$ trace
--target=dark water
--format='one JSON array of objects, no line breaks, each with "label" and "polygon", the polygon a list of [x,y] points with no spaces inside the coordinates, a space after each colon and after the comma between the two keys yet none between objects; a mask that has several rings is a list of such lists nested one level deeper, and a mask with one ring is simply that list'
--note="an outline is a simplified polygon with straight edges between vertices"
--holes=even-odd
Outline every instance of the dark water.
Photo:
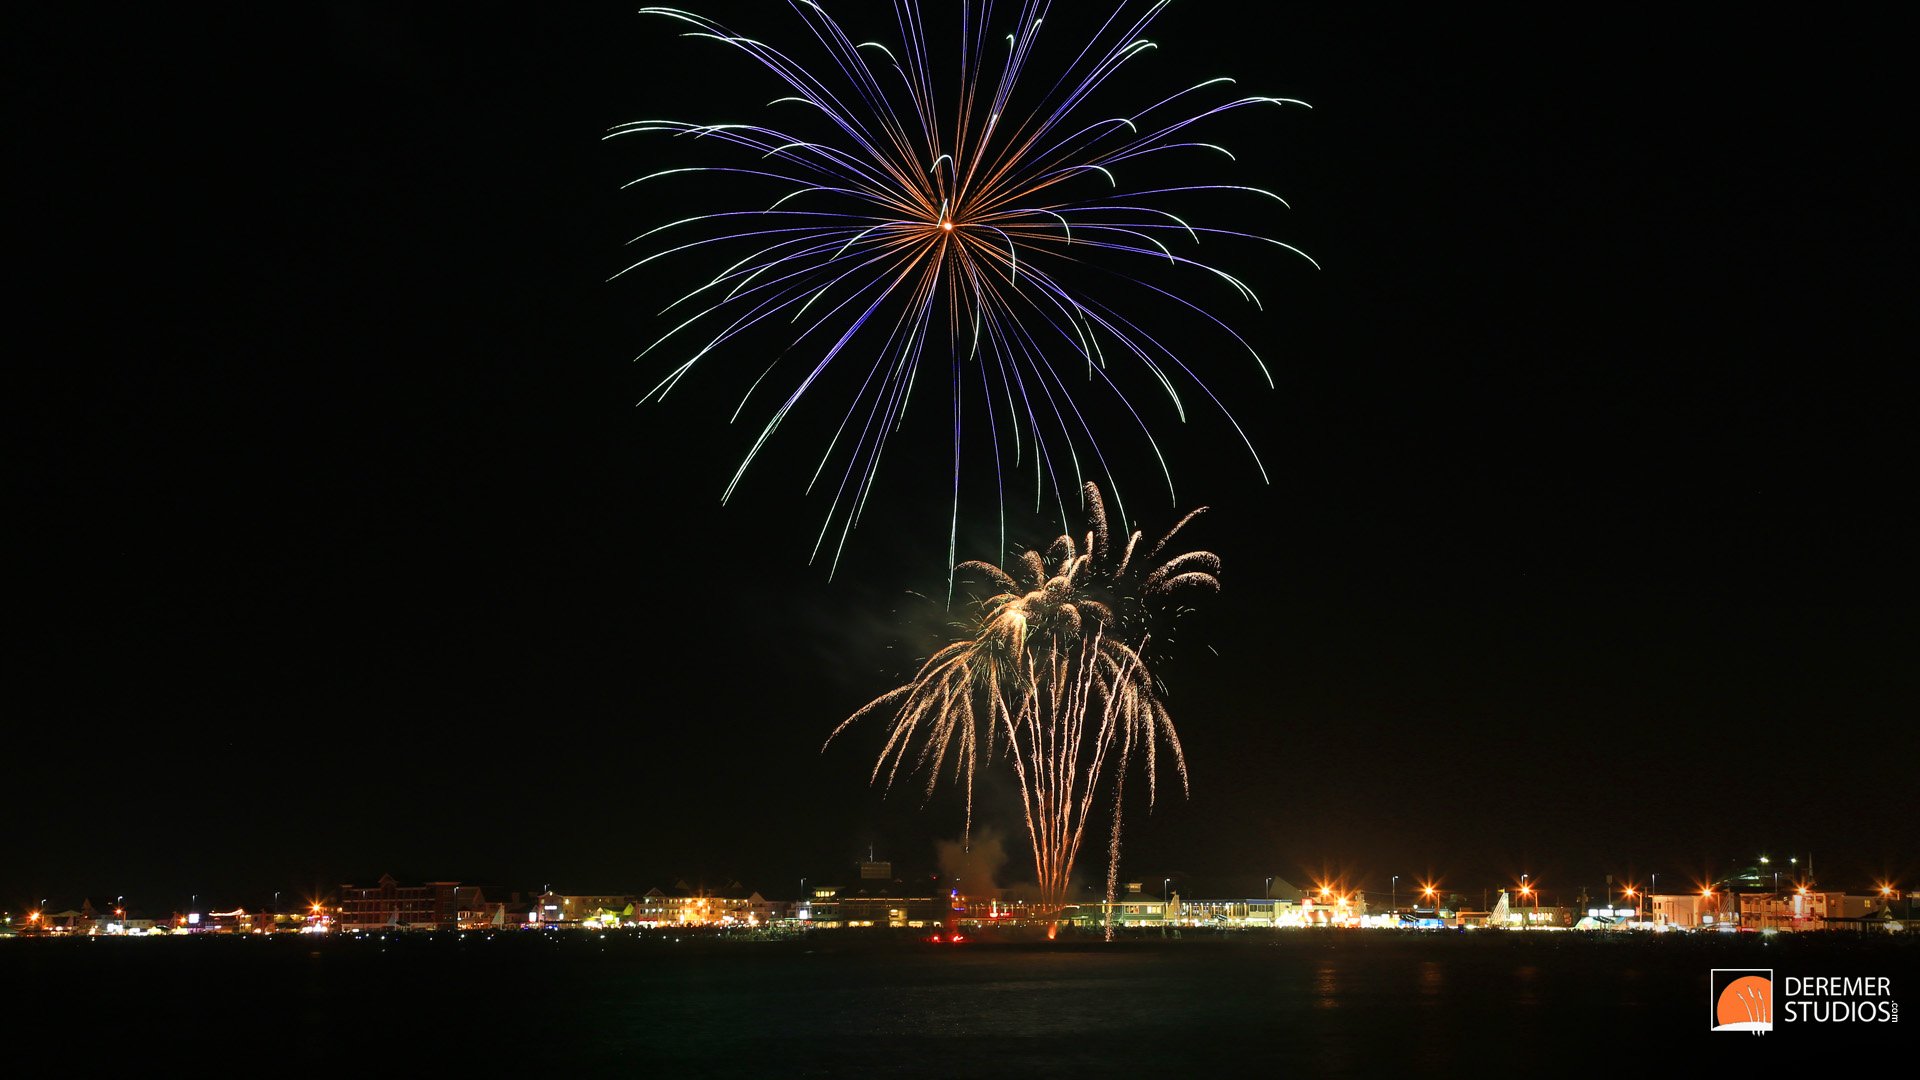
[{"label": "dark water", "polygon": [[1449,1075],[1512,1068],[1582,1075],[1608,1061],[1733,1062],[1813,1048],[1844,1055],[1878,1041],[1911,1048],[1916,1015],[1898,1024],[1781,1030],[1764,1037],[1707,1032],[1709,968],[1753,966],[1794,974],[1887,974],[1903,1007],[1920,1008],[1916,942],[1809,935],[1793,938],[1347,932],[1297,932],[1258,937],[944,946],[821,935],[805,941],[757,942],[623,935],[425,935],[319,941],[297,939],[0,941],[0,986],[8,1019],[1,1061],[191,1067],[210,1075],[459,1069],[488,1075],[519,1068],[674,1069],[693,1076],[1016,1076],[1263,1067],[1310,1075]]}]

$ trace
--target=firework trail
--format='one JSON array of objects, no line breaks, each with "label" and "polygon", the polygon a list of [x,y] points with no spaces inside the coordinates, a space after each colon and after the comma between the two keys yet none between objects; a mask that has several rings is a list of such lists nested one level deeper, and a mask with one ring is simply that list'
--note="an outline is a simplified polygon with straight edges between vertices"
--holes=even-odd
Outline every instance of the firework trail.
[{"label": "firework trail", "polygon": [[[729,265],[666,306],[668,329],[642,351],[679,350],[681,358],[641,400],[664,399],[705,358],[757,329],[784,326],[794,372],[775,378],[778,356],[751,382],[732,414],[736,422],[762,384],[785,386],[723,493],[724,503],[808,391],[834,370],[851,367],[858,385],[807,487],[833,493],[813,554],[831,548],[834,567],[871,494],[887,437],[899,428],[916,382],[948,382],[953,430],[953,513],[947,564],[953,565],[960,501],[962,402],[983,411],[993,451],[1004,553],[1006,478],[1031,465],[1036,511],[1050,490],[1064,517],[1062,493],[1098,475],[1125,507],[1078,387],[1105,387],[1139,427],[1174,499],[1171,472],[1143,412],[1122,388],[1117,364],[1140,370],[1185,423],[1192,390],[1231,424],[1266,477],[1244,429],[1188,363],[1138,319],[1149,308],[1211,328],[1239,345],[1272,385],[1265,365],[1242,336],[1187,292],[1197,282],[1258,306],[1252,288],[1210,260],[1214,248],[1250,240],[1305,255],[1270,236],[1194,223],[1167,208],[1189,201],[1285,200],[1255,186],[1186,179],[1234,155],[1197,135],[1220,116],[1250,106],[1301,102],[1235,94],[1231,78],[1136,94],[1121,73],[1156,46],[1142,36],[1167,0],[1129,14],[1124,3],[1084,40],[1066,42],[1064,68],[1035,60],[1047,0],[1020,0],[1008,33],[995,26],[991,1],[960,4],[957,79],[935,75],[933,40],[914,0],[896,0],[892,43],[857,40],[813,0],[788,0],[806,31],[798,52],[734,33],[706,17],[669,7],[642,8],[743,53],[786,87],[773,103],[781,124],[641,120],[617,126],[605,137],[668,135],[725,160],[650,171],[626,186],[726,180],[767,185],[764,200],[662,223],[632,239],[648,252],[613,277],[669,256],[718,252]],[[1155,160],[1165,160],[1183,179],[1167,183]],[[1130,100],[1118,112],[1103,99]]]},{"label": "firework trail", "polygon": [[1179,739],[1147,664],[1151,620],[1174,596],[1190,590],[1218,591],[1220,560],[1212,552],[1196,551],[1157,561],[1175,534],[1202,511],[1191,512],[1150,550],[1142,551],[1139,531],[1114,545],[1100,491],[1091,482],[1084,488],[1091,521],[1082,542],[1063,534],[1045,551],[1027,550],[1007,569],[972,561],[960,567],[978,571],[1001,591],[983,600],[966,636],[931,655],[911,681],[869,702],[835,729],[827,743],[865,716],[892,715],[871,779],[891,787],[903,771],[923,774],[929,796],[943,775],[964,786],[968,832],[971,827],[974,776],[982,765],[1004,755],[1018,781],[1043,907],[1056,914],[1065,903],[1068,881],[1104,778],[1111,769],[1113,798],[1108,875],[1109,903],[1117,871],[1124,782],[1130,765],[1144,758],[1150,808],[1157,788],[1160,744],[1165,741],[1185,791],[1188,775]]}]

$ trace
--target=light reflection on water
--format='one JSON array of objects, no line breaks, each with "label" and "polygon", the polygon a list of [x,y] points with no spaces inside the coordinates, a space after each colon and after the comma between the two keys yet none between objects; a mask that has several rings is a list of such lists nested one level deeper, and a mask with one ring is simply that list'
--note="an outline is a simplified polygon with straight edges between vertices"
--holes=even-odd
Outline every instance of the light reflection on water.
[{"label": "light reflection on water", "polygon": [[[1400,1070],[1439,1075],[1521,1066],[1570,1051],[1620,1052],[1642,1031],[1646,1040],[1693,1031],[1711,966],[1792,967],[1794,960],[1738,942],[1621,941],[1562,936],[1330,934],[945,948],[907,941],[848,944],[852,939],[673,947],[644,939],[551,942],[506,935],[449,942],[427,938],[280,947],[278,942],[10,943],[0,966],[0,990],[42,1001],[80,1000],[105,985],[130,1004],[122,1024],[59,1035],[59,1011],[31,1031],[69,1052],[137,1048],[146,1062],[242,1067],[295,1054],[317,1072],[379,1060],[497,1073],[512,1066],[678,1069],[700,1076],[1016,1076],[1096,1070],[1231,1069],[1249,1060],[1315,1075],[1370,1075]],[[207,1005],[239,996],[289,1005],[282,1021],[208,1027]],[[1831,973],[1900,974],[1878,950],[1859,957],[1814,943],[1796,948],[1827,949],[1803,965]]]},{"label": "light reflection on water", "polygon": [[1334,1009],[1340,1004],[1337,971],[1334,965],[1322,962],[1316,969],[1313,982],[1314,986],[1313,1004],[1319,1009]]},{"label": "light reflection on water", "polygon": [[1516,986],[1513,996],[1513,1002],[1516,1006],[1533,1007],[1539,1004],[1537,993],[1536,980],[1539,974],[1539,968],[1530,964],[1522,964],[1514,969],[1514,977]]},{"label": "light reflection on water", "polygon": [[1419,993],[1423,1005],[1432,1006],[1445,985],[1444,968],[1438,961],[1424,960],[1419,963]]}]

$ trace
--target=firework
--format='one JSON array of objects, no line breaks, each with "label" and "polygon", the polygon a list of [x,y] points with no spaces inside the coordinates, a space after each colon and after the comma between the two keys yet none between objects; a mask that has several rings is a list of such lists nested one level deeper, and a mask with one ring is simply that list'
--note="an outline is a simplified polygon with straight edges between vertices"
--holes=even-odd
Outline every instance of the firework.
[{"label": "firework", "polygon": [[[668,329],[642,351],[679,350],[679,359],[642,400],[665,399],[699,363],[759,328],[786,326],[789,373],[776,376],[778,357],[751,380],[732,415],[737,421],[761,387],[782,387],[723,494],[724,502],[809,390],[848,365],[859,387],[813,471],[808,491],[831,489],[831,502],[813,550],[817,558],[830,543],[834,565],[871,494],[886,440],[900,425],[917,382],[947,383],[953,424],[953,552],[959,516],[963,402],[987,421],[1005,551],[1005,477],[1030,465],[1036,509],[1093,476],[1103,477],[1125,512],[1081,387],[1110,391],[1145,438],[1174,499],[1172,475],[1146,418],[1121,383],[1152,385],[1184,423],[1191,391],[1231,424],[1266,477],[1244,429],[1194,369],[1139,319],[1147,307],[1211,328],[1244,350],[1271,387],[1266,366],[1245,339],[1192,294],[1201,285],[1258,306],[1252,288],[1212,260],[1214,250],[1246,240],[1299,250],[1251,231],[1197,223],[1174,212],[1185,200],[1282,199],[1253,185],[1193,180],[1197,170],[1227,164],[1233,154],[1198,136],[1224,113],[1292,100],[1237,95],[1229,77],[1167,91],[1121,77],[1156,46],[1141,35],[1166,6],[1165,0],[1129,14],[1124,3],[1085,40],[1063,43],[1064,67],[1050,67],[1038,43],[1049,4],[1022,0],[1008,33],[993,24],[991,3],[960,4],[957,66],[936,76],[934,43],[914,0],[896,0],[892,41],[857,41],[816,2],[790,0],[806,32],[797,51],[740,35],[703,16],[672,8],[641,9],[743,53],[784,85],[773,123],[630,122],[606,136],[668,135],[722,160],[658,169],[627,185],[683,182],[717,174],[767,188],[763,200],[670,221],[633,238],[647,252],[616,276],[668,256],[717,253],[726,267],[666,306]],[[1179,169],[1174,183],[1152,161]]]},{"label": "firework", "polygon": [[1108,775],[1113,778],[1107,888],[1110,900],[1117,872],[1125,777],[1132,763],[1143,759],[1150,807],[1156,790],[1160,745],[1165,743],[1185,791],[1188,775],[1178,735],[1146,663],[1154,621],[1171,597],[1188,590],[1218,591],[1219,557],[1197,550],[1158,562],[1169,541],[1201,510],[1193,511],[1147,552],[1140,550],[1141,532],[1114,545],[1100,491],[1087,484],[1090,527],[1081,539],[1062,534],[1046,551],[1027,550],[1006,569],[981,562],[964,563],[1001,590],[981,602],[967,635],[932,654],[911,681],[869,702],[837,727],[827,742],[866,716],[891,715],[871,779],[890,788],[902,773],[923,773],[928,795],[945,775],[964,787],[968,831],[971,827],[974,777],[981,766],[1004,756],[1018,781],[1043,907],[1056,913],[1064,903],[1071,871]]}]

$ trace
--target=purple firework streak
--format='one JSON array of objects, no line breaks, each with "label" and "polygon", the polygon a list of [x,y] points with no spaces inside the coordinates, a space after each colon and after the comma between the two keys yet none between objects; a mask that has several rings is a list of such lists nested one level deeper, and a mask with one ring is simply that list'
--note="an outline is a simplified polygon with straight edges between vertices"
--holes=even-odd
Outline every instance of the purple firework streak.
[{"label": "purple firework streak", "polygon": [[[1123,4],[1083,41],[1066,67],[1046,72],[1031,63],[1049,3],[1023,0],[1010,32],[994,34],[991,2],[961,4],[957,90],[943,103],[936,95],[925,19],[912,2],[895,0],[896,41],[856,41],[816,2],[789,0],[812,40],[813,65],[699,15],[671,8],[641,9],[688,26],[685,37],[712,39],[752,57],[791,91],[769,105],[811,115],[815,136],[769,125],[645,120],[615,126],[606,137],[668,133],[726,153],[727,162],[652,171],[625,186],[716,172],[770,184],[770,203],[691,216],[650,229],[629,242],[656,248],[612,277],[669,256],[720,248],[736,260],[667,306],[673,325],[643,350],[691,349],[641,400],[663,400],[701,361],[753,328],[786,322],[806,370],[769,415],[723,493],[724,503],[797,404],[835,363],[865,365],[860,386],[815,468],[807,491],[832,486],[832,501],[812,551],[816,559],[831,540],[834,566],[868,502],[888,435],[897,430],[924,361],[948,362],[953,426],[953,510],[948,563],[952,567],[960,504],[962,402],[973,379],[985,405],[998,487],[1031,456],[1037,510],[1049,488],[1065,517],[1063,491],[1078,492],[1095,469],[1119,499],[1118,484],[1076,392],[1085,385],[1105,386],[1138,425],[1174,498],[1172,473],[1148,423],[1109,372],[1109,360],[1141,365],[1184,423],[1183,387],[1194,387],[1233,427],[1265,479],[1266,471],[1238,419],[1179,354],[1126,313],[1148,304],[1210,325],[1245,349],[1271,388],[1271,373],[1244,336],[1177,287],[1198,273],[1259,307],[1247,283],[1198,256],[1203,238],[1226,237],[1275,245],[1313,263],[1303,252],[1270,236],[1194,224],[1165,207],[1176,198],[1246,197],[1286,202],[1270,191],[1241,184],[1128,182],[1130,163],[1162,153],[1232,161],[1225,147],[1193,139],[1191,128],[1251,105],[1305,104],[1291,99],[1232,96],[1233,79],[1209,78],[1118,116],[1095,108],[1104,88],[1154,44],[1141,36],[1169,0],[1130,15]],[[736,422],[778,361],[755,378],[732,413]],[[1053,84],[1030,105],[1016,91],[1050,78]]]}]

